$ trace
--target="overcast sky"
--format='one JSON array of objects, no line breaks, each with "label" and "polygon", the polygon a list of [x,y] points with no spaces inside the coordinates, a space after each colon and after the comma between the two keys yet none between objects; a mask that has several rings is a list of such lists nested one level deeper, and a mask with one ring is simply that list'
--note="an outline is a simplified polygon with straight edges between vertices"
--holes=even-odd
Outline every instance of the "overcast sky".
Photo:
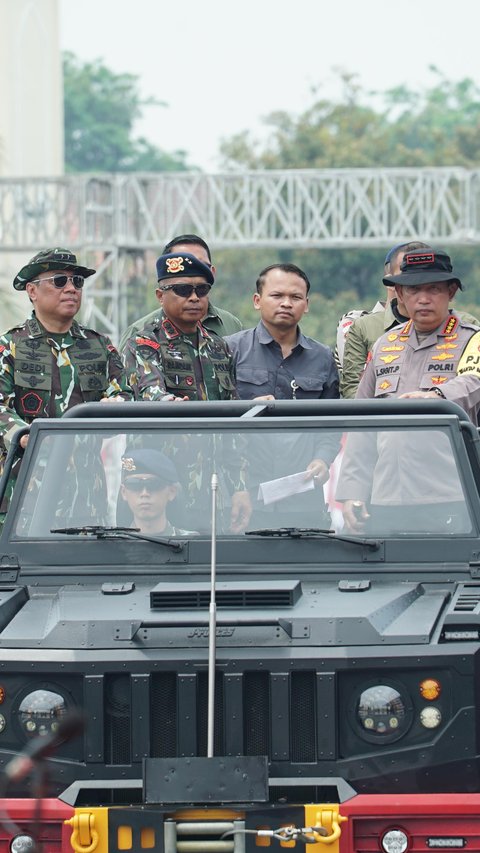
[{"label": "overcast sky", "polygon": [[148,107],[139,131],[164,150],[185,149],[191,164],[213,171],[219,166],[217,157],[220,139],[249,128],[257,137],[265,133],[261,118],[276,109],[298,114],[312,103],[311,87],[319,87],[325,96],[337,95],[335,67],[357,73],[366,89],[382,90],[405,82],[412,88],[435,84],[429,68],[433,64],[454,81],[470,76],[480,83],[480,53],[478,42],[480,23],[480,2],[474,0],[280,0],[82,0],[60,0],[62,49],[73,51],[81,60],[103,59],[110,70],[140,75],[142,96],[155,96],[168,104],[166,108]]}]

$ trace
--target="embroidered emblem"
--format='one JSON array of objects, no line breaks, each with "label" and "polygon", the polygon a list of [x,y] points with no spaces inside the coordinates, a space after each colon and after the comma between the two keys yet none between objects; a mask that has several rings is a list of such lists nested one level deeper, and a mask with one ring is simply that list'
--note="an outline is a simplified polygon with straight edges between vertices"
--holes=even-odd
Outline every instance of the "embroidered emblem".
[{"label": "embroidered emblem", "polygon": [[445,350],[456,349],[458,346],[458,344],[446,343],[444,344],[435,346],[437,350]]},{"label": "embroidered emblem", "polygon": [[391,383],[386,380],[385,380],[379,385],[379,389],[383,391],[384,391],[391,387]]},{"label": "embroidered emblem", "polygon": [[393,361],[398,359],[400,357],[397,355],[387,355],[385,356],[380,356],[380,360],[387,364],[389,364]]},{"label": "embroidered emblem", "polygon": [[35,416],[39,414],[42,404],[42,399],[39,395],[32,391],[19,398],[25,413],[31,416]]},{"label": "embroidered emblem", "polygon": [[136,467],[133,459],[129,457],[122,457],[122,470],[127,471],[135,471]]},{"label": "embroidered emblem", "polygon": [[480,376],[480,357],[479,353],[480,339],[480,332],[476,332],[469,340],[463,352],[457,368],[457,375],[462,375],[468,373],[475,373]]},{"label": "embroidered emblem", "polygon": [[443,352],[438,355],[433,355],[432,357],[432,361],[439,360],[439,361],[443,361],[447,359],[453,359],[455,355],[448,353]]},{"label": "embroidered emblem", "polygon": [[387,338],[388,341],[393,341],[397,340],[398,336],[399,335],[395,334],[392,333],[388,335]]},{"label": "embroidered emblem", "polygon": [[138,337],[136,339],[136,345],[139,346],[145,346],[150,347],[156,350],[160,349],[160,344],[150,339]]},{"label": "embroidered emblem", "polygon": [[406,348],[402,345],[395,345],[391,346],[383,346],[381,349],[382,352],[393,352],[402,351]]},{"label": "embroidered emblem", "polygon": [[456,340],[458,337],[458,333],[456,333],[451,335],[445,336],[445,340],[447,341]]},{"label": "embroidered emblem", "polygon": [[407,254],[405,257],[405,261],[407,266],[422,264],[430,264],[434,263],[435,258],[434,253],[426,253],[422,254]]},{"label": "embroidered emblem", "polygon": [[437,385],[441,384],[447,381],[448,377],[434,376],[432,378],[432,384]]},{"label": "embroidered emblem", "polygon": [[184,258],[180,256],[175,258],[166,258],[167,272],[173,274],[184,271],[185,269],[184,264],[183,266]]}]

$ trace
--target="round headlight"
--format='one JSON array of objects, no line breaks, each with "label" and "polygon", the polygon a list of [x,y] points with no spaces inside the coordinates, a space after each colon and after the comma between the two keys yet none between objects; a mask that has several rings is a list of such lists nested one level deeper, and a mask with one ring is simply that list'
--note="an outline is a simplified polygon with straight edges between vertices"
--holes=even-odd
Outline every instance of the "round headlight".
[{"label": "round headlight", "polygon": [[441,712],[436,706],[427,706],[421,710],[420,715],[420,721],[423,726],[428,729],[433,729],[439,726],[441,722],[442,717]]},{"label": "round headlight", "polygon": [[361,692],[356,705],[355,716],[362,733],[368,740],[379,741],[387,741],[394,740],[402,736],[408,729],[410,722],[410,715],[406,697],[402,696],[401,689],[392,685],[380,684],[366,688]]},{"label": "round headlight", "polygon": [[382,847],[385,853],[405,853],[408,847],[408,836],[402,829],[391,829],[384,834],[381,840]]},{"label": "round headlight", "polygon": [[36,845],[34,840],[31,836],[27,835],[18,835],[11,840],[10,847],[11,853],[30,853],[36,849]]},{"label": "round headlight", "polygon": [[20,702],[17,712],[17,719],[23,734],[29,738],[48,735],[55,732],[61,718],[67,713],[67,706],[65,697],[53,689],[44,688],[29,692]]}]

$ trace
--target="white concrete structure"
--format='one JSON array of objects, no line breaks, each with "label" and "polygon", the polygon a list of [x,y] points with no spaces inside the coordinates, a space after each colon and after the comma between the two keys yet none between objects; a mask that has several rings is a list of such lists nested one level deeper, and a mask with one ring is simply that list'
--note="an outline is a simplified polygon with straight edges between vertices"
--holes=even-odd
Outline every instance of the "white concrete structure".
[{"label": "white concrete structure", "polygon": [[[63,89],[57,0],[0,0],[0,178],[49,177],[62,175],[64,168],[63,137]],[[19,267],[32,253],[30,249],[20,255],[1,252],[0,257],[0,330],[26,315],[28,304],[24,297],[16,295],[11,285],[12,279]],[[18,216],[19,210],[11,210],[12,218]],[[8,218],[10,211],[4,209],[3,216]],[[16,206],[16,200],[12,199],[11,204]]]}]

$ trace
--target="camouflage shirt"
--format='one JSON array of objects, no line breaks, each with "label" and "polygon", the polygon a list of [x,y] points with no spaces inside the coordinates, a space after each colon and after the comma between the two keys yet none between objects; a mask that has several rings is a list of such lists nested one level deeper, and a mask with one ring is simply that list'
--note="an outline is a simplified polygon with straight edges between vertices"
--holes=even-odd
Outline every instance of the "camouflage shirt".
[{"label": "camouflage shirt", "polygon": [[5,454],[15,433],[38,417],[61,417],[65,411],[82,402],[98,401],[104,397],[120,397],[128,400],[132,397],[120,356],[108,337],[80,325],[74,319],[68,333],[48,333],[33,313],[25,323],[12,328],[0,337],[0,462]]},{"label": "camouflage shirt", "polygon": [[232,356],[224,340],[217,335],[208,331],[199,323],[196,332],[190,335],[182,332],[161,312],[155,321],[129,339],[123,353],[129,382],[136,399],[149,400],[160,400],[171,394],[193,400],[211,400],[236,399],[235,374]]}]

